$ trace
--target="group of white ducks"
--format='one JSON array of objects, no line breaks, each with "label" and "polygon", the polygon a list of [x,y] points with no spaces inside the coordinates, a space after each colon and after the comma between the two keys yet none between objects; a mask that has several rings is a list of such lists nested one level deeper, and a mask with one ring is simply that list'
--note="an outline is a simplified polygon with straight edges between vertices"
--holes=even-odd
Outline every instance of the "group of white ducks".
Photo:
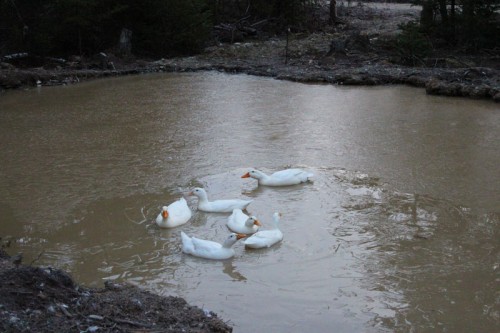
[{"label": "group of white ducks", "polygon": [[[188,195],[198,197],[198,210],[213,213],[230,213],[226,225],[232,232],[222,244],[213,241],[190,237],[181,231],[182,247],[182,252],[195,256],[208,259],[227,259],[233,257],[235,253],[232,247],[239,239],[246,238],[244,242],[246,248],[260,248],[269,247],[283,240],[283,235],[278,226],[281,214],[277,212],[273,214],[273,229],[259,230],[261,224],[255,216],[249,216],[243,212],[253,200],[232,199],[209,201],[206,191],[201,188],[194,188]],[[252,178],[257,179],[259,185],[268,186],[285,186],[294,185],[310,181],[313,175],[301,169],[286,169],[269,175],[257,170],[253,169],[244,174],[241,178]],[[156,219],[156,224],[163,228],[173,228],[185,224],[190,220],[192,213],[185,199],[183,197],[167,206],[163,206],[161,212]]]}]

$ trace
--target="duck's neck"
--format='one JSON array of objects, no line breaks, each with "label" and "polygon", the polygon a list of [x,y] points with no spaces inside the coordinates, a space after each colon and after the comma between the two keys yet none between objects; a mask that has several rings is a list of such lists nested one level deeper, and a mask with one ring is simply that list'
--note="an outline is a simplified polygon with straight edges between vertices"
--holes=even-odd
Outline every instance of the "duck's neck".
[{"label": "duck's neck", "polygon": [[228,240],[223,243],[223,248],[227,249],[231,249],[231,248],[235,242],[231,241],[232,240]]},{"label": "duck's neck", "polygon": [[205,195],[201,196],[199,196],[198,199],[199,199],[199,203],[208,203],[208,197]]},{"label": "duck's neck", "polygon": [[254,220],[250,219],[247,219],[245,222],[245,226],[249,228],[252,228],[254,224]]},{"label": "duck's neck", "polygon": [[269,180],[270,177],[266,174],[262,172],[260,172],[260,178],[258,179],[260,183],[261,182]]}]

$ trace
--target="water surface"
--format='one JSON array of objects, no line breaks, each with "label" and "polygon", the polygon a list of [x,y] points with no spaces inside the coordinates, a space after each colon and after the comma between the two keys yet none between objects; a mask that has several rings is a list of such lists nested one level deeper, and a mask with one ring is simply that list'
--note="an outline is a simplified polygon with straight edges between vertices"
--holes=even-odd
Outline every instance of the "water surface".
[{"label": "water surface", "polygon": [[[94,81],[72,86],[8,92],[0,95],[0,236],[13,241],[9,253],[24,252],[25,262],[56,266],[68,270],[79,281],[91,286],[101,286],[104,280],[126,281],[160,294],[183,296],[191,303],[215,312],[235,326],[235,332],[373,332],[496,331],[500,322],[500,248],[499,244],[500,160],[500,115],[497,105],[490,102],[427,96],[423,90],[399,86],[361,88],[300,84],[250,76],[213,73],[157,74]],[[281,211],[284,241],[271,249],[249,251],[238,242],[235,259],[209,262],[180,253],[180,230],[199,237],[222,241],[228,233],[225,223],[228,215],[196,212],[196,199],[188,198],[194,214],[190,223],[172,230],[161,230],[151,224],[162,206],[186,194],[193,186],[205,186],[211,198],[251,198],[250,212],[268,226],[274,211]],[[316,174],[312,184],[282,188],[258,188],[255,181],[239,178],[251,166],[270,173],[287,167],[301,167]]]}]

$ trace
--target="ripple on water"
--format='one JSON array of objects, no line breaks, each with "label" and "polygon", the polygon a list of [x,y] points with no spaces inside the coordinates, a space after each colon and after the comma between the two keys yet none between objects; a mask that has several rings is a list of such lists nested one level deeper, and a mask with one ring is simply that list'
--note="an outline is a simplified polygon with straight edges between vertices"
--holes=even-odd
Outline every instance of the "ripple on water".
[{"label": "ripple on water", "polygon": [[[395,191],[375,177],[342,169],[308,167],[315,175],[315,183],[281,188],[257,187],[255,180],[241,180],[244,168],[201,177],[160,192],[98,200],[75,211],[79,223],[69,223],[46,239],[49,246],[40,261],[57,265],[72,272],[77,279],[89,285],[98,285],[105,280],[125,281],[164,295],[178,295],[234,321],[239,331],[247,331],[242,327],[257,327],[282,331],[312,327],[320,331],[336,322],[344,322],[342,331],[410,331],[417,327],[426,330],[436,329],[444,322],[452,328],[468,327],[470,321],[484,320],[491,325],[498,323],[497,296],[490,291],[496,288],[498,269],[498,245],[499,215],[495,213],[477,215],[471,209],[429,196]],[[210,214],[196,211],[197,199],[191,197],[187,199],[193,211],[193,219],[184,226],[173,229],[161,229],[152,224],[162,206],[187,193],[194,185],[206,188],[211,199],[239,198],[255,200],[247,209],[268,227],[273,211],[282,212],[281,228],[285,235],[283,242],[269,249],[248,251],[240,243],[235,244],[236,258],[221,262],[199,259],[180,253],[180,230],[200,238],[222,241],[229,231],[225,225],[229,214]],[[258,324],[244,315],[248,311],[262,323]],[[279,320],[280,325],[269,324],[270,319]],[[265,314],[260,310],[266,304]]]}]

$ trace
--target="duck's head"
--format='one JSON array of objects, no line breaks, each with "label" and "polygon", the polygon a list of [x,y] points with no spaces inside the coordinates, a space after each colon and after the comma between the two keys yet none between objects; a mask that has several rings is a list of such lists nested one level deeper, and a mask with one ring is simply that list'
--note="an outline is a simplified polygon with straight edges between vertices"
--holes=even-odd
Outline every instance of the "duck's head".
[{"label": "duck's head", "polygon": [[262,226],[262,225],[255,216],[252,216],[248,218],[245,223],[246,226],[251,227],[254,225],[258,226]]},{"label": "duck's head", "polygon": [[240,239],[247,237],[247,235],[238,233],[231,233],[225,241],[224,243],[224,247],[230,247]]},{"label": "duck's head", "polygon": [[273,218],[276,224],[277,223],[278,223],[282,215],[280,212],[276,212],[273,214]]},{"label": "duck's head", "polygon": [[206,198],[207,196],[206,191],[202,188],[195,188],[190,192],[187,194],[190,196],[195,196],[199,198]]},{"label": "duck's head", "polygon": [[167,206],[163,206],[162,208],[162,212],[161,213],[163,218],[166,219],[167,219],[169,215],[168,211],[168,207]]},{"label": "duck's head", "polygon": [[259,171],[254,169],[250,169],[248,172],[241,176],[241,178],[250,178],[259,179],[263,178],[264,174],[263,173]]}]

